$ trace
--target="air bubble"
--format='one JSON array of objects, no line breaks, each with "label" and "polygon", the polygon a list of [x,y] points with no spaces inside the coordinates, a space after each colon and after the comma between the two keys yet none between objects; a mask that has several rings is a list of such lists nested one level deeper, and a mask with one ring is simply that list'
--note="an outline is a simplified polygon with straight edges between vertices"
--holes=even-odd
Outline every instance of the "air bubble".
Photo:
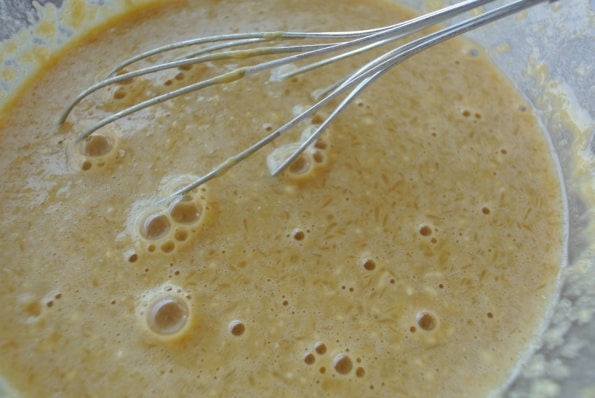
[{"label": "air bubble", "polygon": [[305,364],[310,365],[314,364],[316,359],[314,355],[311,353],[306,353],[303,359]]},{"label": "air bubble", "polygon": [[316,343],[314,347],[315,351],[320,355],[322,355],[326,353],[327,349],[326,345],[323,343]]},{"label": "air bubble", "polygon": [[301,241],[305,238],[305,234],[303,231],[299,230],[295,230],[293,233],[293,238],[297,241]]},{"label": "air bubble", "polygon": [[323,153],[319,151],[315,151],[312,156],[313,160],[317,163],[322,163],[325,161],[325,157]]},{"label": "air bubble", "polygon": [[320,113],[316,113],[312,116],[311,121],[311,123],[317,125],[323,123],[325,119]]},{"label": "air bubble", "polygon": [[175,248],[175,244],[173,242],[169,241],[163,243],[160,248],[163,253],[169,253],[173,252]]},{"label": "air bubble", "polygon": [[325,150],[328,148],[328,144],[323,140],[319,138],[316,142],[315,141],[314,147],[321,150]]},{"label": "air bubble", "polygon": [[187,240],[188,239],[188,235],[187,231],[183,230],[177,230],[174,235],[174,238],[179,242],[183,242]]},{"label": "air bubble", "polygon": [[151,240],[156,240],[164,236],[169,233],[170,227],[170,222],[168,217],[162,214],[153,214],[146,217],[141,228],[141,235],[145,238]]},{"label": "air bubble", "polygon": [[181,224],[191,224],[196,222],[200,218],[202,210],[199,205],[183,200],[174,204],[170,209],[170,213],[173,220]]},{"label": "air bubble", "polygon": [[125,98],[127,95],[127,93],[125,89],[121,88],[114,92],[113,98],[117,100]]},{"label": "air bubble", "polygon": [[419,233],[423,236],[429,236],[432,234],[432,230],[430,226],[424,225],[419,229]]},{"label": "air bubble", "polygon": [[233,320],[229,325],[229,330],[232,335],[237,336],[242,336],[245,332],[245,326],[242,322],[238,320]]},{"label": "air bubble", "polygon": [[421,312],[417,314],[417,324],[418,324],[420,328],[426,331],[430,331],[435,329],[437,325],[437,321],[435,316],[432,314],[428,312]]},{"label": "air bubble", "polygon": [[147,315],[147,320],[150,330],[156,334],[162,336],[173,336],[183,330],[188,323],[189,317],[189,310],[186,302],[180,298],[173,296],[166,296],[158,299],[151,305]]},{"label": "air bubble", "polygon": [[93,134],[81,143],[81,150],[83,155],[91,157],[97,157],[104,156],[111,152],[114,148],[115,143],[113,138],[109,137],[99,134]]},{"label": "air bubble", "polygon": [[376,267],[376,265],[374,261],[370,259],[365,259],[362,261],[362,265],[365,270],[371,271],[375,269]]},{"label": "air bubble", "polygon": [[351,371],[353,367],[353,363],[351,359],[348,355],[343,354],[339,354],[334,358],[333,362],[333,366],[336,372],[343,375],[347,374]]},{"label": "air bubble", "polygon": [[119,153],[116,149],[118,142],[118,136],[112,131],[108,129],[101,133],[95,133],[80,142],[73,144],[70,150],[73,150],[73,159],[77,159],[80,164],[81,170],[86,171],[90,170],[95,167],[102,167],[107,164],[108,160],[115,158]]},{"label": "air bubble", "polygon": [[41,315],[43,309],[40,301],[36,299],[27,296],[27,300],[23,300],[22,308],[26,315],[27,314],[30,318],[35,318]]},{"label": "air bubble", "polygon": [[[128,231],[136,240],[137,250],[162,253],[171,253],[175,250],[185,247],[198,231],[195,227],[202,221],[208,208],[205,204],[206,200],[206,189],[202,188],[183,195],[179,195],[167,203],[150,200],[143,200],[136,202],[133,206],[129,220]],[[187,181],[194,180],[194,176],[184,175],[185,176],[168,177],[162,182],[158,192],[159,196],[171,195],[188,185]]]},{"label": "air bubble", "polygon": [[296,175],[300,175],[307,174],[312,168],[311,159],[305,154],[303,152],[289,167],[289,172]]}]

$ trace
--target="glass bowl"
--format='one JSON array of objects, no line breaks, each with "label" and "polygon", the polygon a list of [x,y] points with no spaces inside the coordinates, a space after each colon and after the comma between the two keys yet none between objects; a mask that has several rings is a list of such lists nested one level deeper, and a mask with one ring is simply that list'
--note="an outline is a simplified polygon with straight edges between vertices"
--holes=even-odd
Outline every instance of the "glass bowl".
[{"label": "glass bowl", "polygon": [[[550,139],[558,162],[566,199],[567,242],[557,297],[543,328],[520,365],[505,385],[493,394],[514,397],[595,397],[595,131],[593,117],[595,110],[595,71],[593,59],[595,52],[595,1],[565,0],[543,4],[470,33],[466,35],[486,49],[494,61],[533,105],[537,117]],[[89,0],[85,1],[51,0],[0,3],[0,108],[40,64],[40,58],[25,57],[32,46],[42,47],[48,55],[73,38],[105,20],[126,10],[128,6],[150,1]],[[420,11],[434,10],[444,4],[440,1],[403,0],[402,2]],[[52,35],[43,35],[43,29],[36,29],[40,21],[56,23]],[[15,39],[26,45],[6,50]]]}]

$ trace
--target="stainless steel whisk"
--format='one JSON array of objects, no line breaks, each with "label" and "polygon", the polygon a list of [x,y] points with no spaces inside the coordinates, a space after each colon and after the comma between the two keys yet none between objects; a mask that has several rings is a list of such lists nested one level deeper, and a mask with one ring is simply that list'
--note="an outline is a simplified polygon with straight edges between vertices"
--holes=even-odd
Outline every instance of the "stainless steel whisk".
[{"label": "stainless steel whisk", "polygon": [[[236,68],[216,76],[149,99],[115,113],[92,126],[78,135],[77,142],[88,138],[99,129],[119,119],[146,108],[185,94],[211,86],[228,83],[259,72],[313,57],[326,57],[308,65],[278,74],[279,79],[290,77],[384,45],[453,18],[465,12],[478,8],[496,0],[467,0],[398,24],[369,30],[338,32],[259,32],[218,35],[177,42],[142,53],[127,60],[113,69],[105,79],[91,86],[76,97],[69,105],[58,120],[60,124],[64,123],[75,106],[90,94],[104,87],[132,78],[168,69],[218,60],[246,60],[263,56],[282,55],[278,58]],[[476,28],[548,0],[516,0],[421,37],[387,51],[349,74],[328,87],[318,90],[313,94],[314,104],[292,119],[243,151],[231,157],[192,183],[174,192],[166,200],[181,196],[210,180],[224,173],[239,162],[265,146],[333,100],[343,95],[343,99],[323,122],[314,129],[311,135],[302,141],[295,151],[270,172],[275,176],[297,159],[304,150],[314,143],[319,135],[333,120],[361,91],[387,71],[411,56],[427,48]],[[181,48],[200,45],[201,48],[181,58],[122,74],[123,69],[146,58]],[[320,39],[323,43],[295,45],[291,42],[303,39]],[[266,45],[254,48],[240,49],[243,45]]]}]

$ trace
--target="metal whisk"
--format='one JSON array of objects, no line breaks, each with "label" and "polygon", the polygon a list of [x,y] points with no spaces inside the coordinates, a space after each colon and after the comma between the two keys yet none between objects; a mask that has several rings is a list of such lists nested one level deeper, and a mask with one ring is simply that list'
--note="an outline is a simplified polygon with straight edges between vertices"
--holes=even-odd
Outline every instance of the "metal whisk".
[{"label": "metal whisk", "polygon": [[[71,102],[59,119],[60,124],[64,123],[75,106],[86,97],[101,88],[139,76],[173,68],[219,60],[249,60],[264,56],[279,55],[278,58],[238,67],[233,70],[146,100],[107,117],[78,135],[77,141],[85,140],[101,128],[119,119],[146,108],[185,94],[211,86],[228,83],[259,72],[313,57],[325,57],[303,67],[280,73],[277,78],[287,78],[381,46],[453,18],[465,12],[478,8],[496,0],[467,0],[419,17],[393,25],[369,30],[340,32],[261,32],[218,35],[177,42],[145,52],[131,58],[114,68],[105,79],[86,89]],[[342,100],[324,121],[313,130],[287,158],[270,171],[272,175],[278,174],[299,157],[301,153],[315,141],[319,135],[333,120],[361,91],[387,71],[409,57],[427,48],[496,20],[513,14],[539,3],[552,0],[517,0],[428,34],[385,52],[328,87],[318,90],[313,94],[314,104],[298,115],[251,146],[231,157],[192,183],[174,192],[167,200],[184,195],[195,188],[224,173],[239,162],[262,148],[333,100],[343,96]],[[124,73],[122,69],[146,58],[189,46],[202,46],[198,50],[172,61]],[[296,45],[295,41],[309,39],[308,44]],[[317,39],[323,43],[311,43],[311,39]],[[247,45],[258,46],[241,49]]]}]

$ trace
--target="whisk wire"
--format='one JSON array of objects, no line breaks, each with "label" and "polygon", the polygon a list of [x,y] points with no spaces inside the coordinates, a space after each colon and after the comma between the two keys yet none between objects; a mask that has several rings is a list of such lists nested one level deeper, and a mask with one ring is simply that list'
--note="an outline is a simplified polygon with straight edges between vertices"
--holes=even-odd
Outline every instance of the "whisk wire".
[{"label": "whisk wire", "polygon": [[354,71],[346,77],[334,83],[325,89],[317,91],[315,95],[316,99],[322,97],[351,79],[356,79],[362,74],[367,73],[364,78],[373,74],[378,70],[385,72],[406,59],[430,47],[494,21],[508,16],[542,2],[550,1],[552,0],[516,0],[515,2],[507,4],[474,17],[460,22],[412,41],[387,52]]},{"label": "whisk wire", "polygon": [[[102,88],[127,79],[167,69],[225,58],[225,53],[221,58],[195,57],[206,53],[241,45],[286,39],[311,39],[315,38],[326,39],[341,39],[356,38],[347,42],[320,44],[301,47],[309,51],[294,56],[286,57],[267,63],[260,63],[257,68],[246,69],[246,73],[238,73],[243,76],[315,56],[377,41],[383,44],[406,36],[488,3],[494,0],[467,0],[407,21],[384,27],[366,30],[342,32],[266,32],[242,33],[219,35],[181,41],[143,52],[121,63],[110,71],[105,80],[91,86],[76,97],[67,107],[59,119],[59,124],[64,123],[75,106],[92,93]],[[225,42],[198,50],[195,55],[189,54],[186,58],[118,75],[116,74],[128,66],[146,58],[181,48],[215,42]],[[161,102],[186,94],[191,91],[172,91],[172,96],[166,95],[157,97],[160,101],[147,101],[131,108],[131,112],[122,112],[107,118],[78,136],[78,140],[84,139],[98,129],[119,119]],[[346,54],[337,60],[377,47],[379,44],[365,47]],[[268,54],[287,52],[287,46],[272,47]],[[244,53],[245,56],[257,56],[266,54],[256,51],[251,53]],[[196,90],[202,89],[210,85],[191,86]],[[322,61],[317,67],[325,65],[329,62]],[[226,81],[215,77],[211,81]],[[302,71],[314,69],[311,67]]]},{"label": "whisk wire", "polygon": [[[360,68],[337,85],[318,102],[313,106],[309,108],[256,144],[245,151],[249,155],[241,157],[243,159],[264,146],[298,123],[314,113],[353,85],[359,83],[315,130],[308,138],[301,143],[294,152],[270,172],[273,176],[277,175],[296,160],[304,150],[310,146],[326,128],[362,90],[393,67],[410,57],[429,47],[496,20],[520,11],[533,5],[548,0],[518,0],[513,3],[501,7],[443,29],[399,47],[377,58]],[[183,189],[177,194],[182,195],[199,186],[194,184],[188,191]],[[230,163],[226,162],[224,166],[227,170]],[[200,183],[206,183],[208,179]]]},{"label": "whisk wire", "polygon": [[[75,106],[87,96],[103,87],[131,78],[167,69],[193,64],[226,59],[241,59],[267,55],[290,54],[279,58],[241,67],[146,100],[115,113],[105,118],[77,136],[78,141],[85,139],[99,129],[119,119],[148,107],[213,85],[229,83],[245,76],[317,56],[338,52],[339,54],[278,74],[277,78],[284,78],[309,71],[381,46],[452,18],[464,12],[477,8],[495,0],[467,0],[411,20],[386,27],[350,32],[261,32],[220,35],[183,41],[160,47],[140,54],[120,64],[109,73],[106,79],[90,87],[75,98],[60,117],[60,123],[64,122]],[[221,175],[298,124],[347,91],[351,89],[329,115],[309,136],[304,139],[288,157],[270,171],[275,176],[296,160],[361,91],[389,70],[411,56],[439,43],[540,3],[553,0],[517,0],[415,39],[382,54],[326,88],[317,90],[313,94],[314,104],[269,134],[236,155],[232,156],[192,183],[176,191],[162,200],[170,201]],[[126,67],[143,59],[169,51],[199,44],[212,44],[175,60],[129,72],[118,74]],[[346,41],[297,45],[282,45],[270,47],[259,47],[241,50],[236,47],[284,40],[313,39],[350,39]]]},{"label": "whisk wire", "polygon": [[[180,59],[156,65],[117,75],[113,75],[89,87],[78,95],[65,110],[59,119],[59,124],[64,123],[72,110],[83,100],[91,94],[105,87],[130,79],[144,75],[178,67],[182,67],[199,63],[229,59],[237,59],[283,53],[292,53],[321,48],[325,45],[310,44],[310,45],[275,47],[262,47],[245,50],[237,50],[211,54],[205,54],[191,58]],[[156,104],[215,84],[232,82],[228,79],[232,76],[244,77],[244,71],[249,68],[238,68],[230,72],[221,74],[209,80],[209,85],[190,85],[186,88],[194,87],[190,90],[179,90],[171,91],[170,95],[159,96],[129,108],[129,112],[117,113],[112,116],[119,116],[115,119],[108,118],[82,133],[77,137],[77,141],[84,139],[100,128],[116,120]],[[156,103],[154,99],[159,99]]]},{"label": "whisk wire", "polygon": [[[237,33],[209,36],[185,40],[158,47],[138,54],[119,64],[108,73],[108,77],[116,74],[119,70],[146,58],[181,48],[217,42],[228,42],[229,46],[225,45],[221,48],[228,48],[233,45],[240,45],[258,42],[291,39],[345,39],[369,36],[381,32],[389,33],[394,29],[400,31],[401,37],[439,23],[465,12],[489,3],[495,0],[466,0],[420,16],[407,21],[384,27],[362,30],[338,32],[285,32],[281,31],[265,32]],[[212,50],[218,49],[213,45]]]}]

